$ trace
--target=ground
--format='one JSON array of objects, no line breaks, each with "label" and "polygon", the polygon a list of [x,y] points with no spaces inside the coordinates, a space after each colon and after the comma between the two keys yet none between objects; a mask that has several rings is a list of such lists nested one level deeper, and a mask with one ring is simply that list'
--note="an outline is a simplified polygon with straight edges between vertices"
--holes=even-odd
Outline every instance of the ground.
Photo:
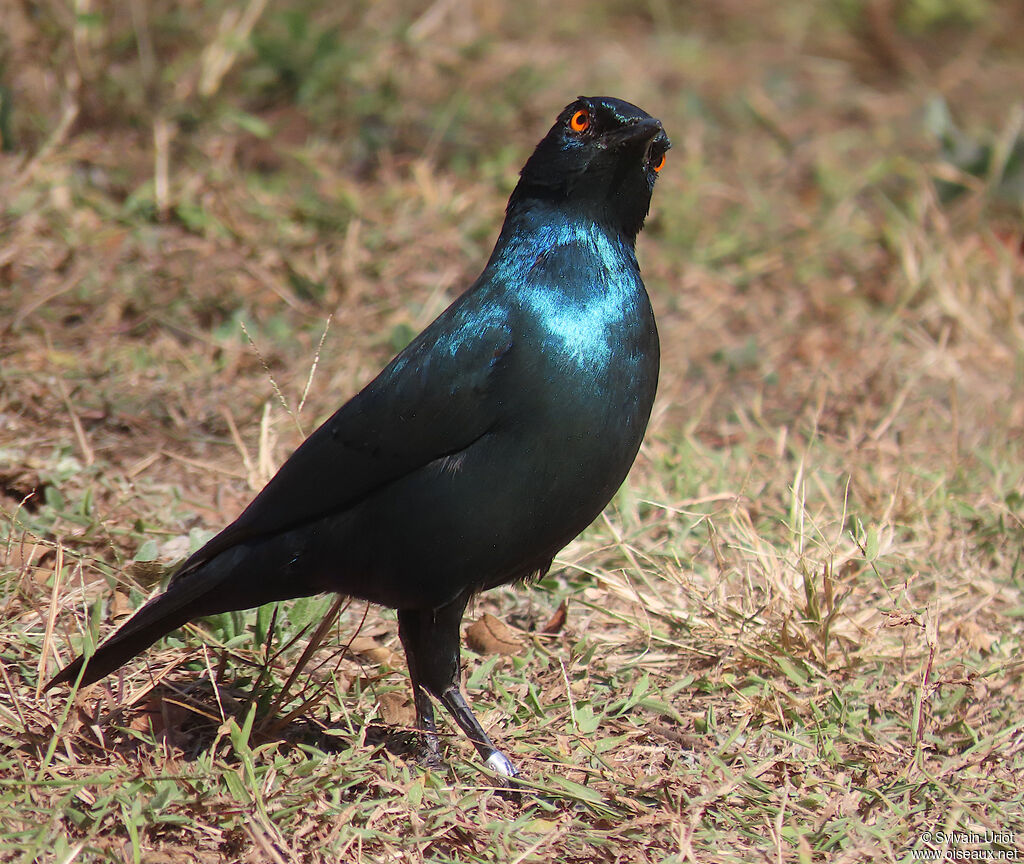
[{"label": "ground", "polygon": [[[806,861],[1013,860],[1024,851],[1024,638],[1024,138],[1024,11],[996,0],[846,0],[840,3],[765,2],[496,4],[480,1],[35,3],[7,5],[0,43],[0,701],[0,859],[7,861],[468,861],[561,862]],[[447,770],[424,770],[403,745],[412,714],[393,613],[347,602],[311,651],[306,645],[334,601],[324,597],[198,622],[78,697],[40,685],[87,642],[110,632],[188,551],[231,520],[295,445],[475,278],[489,253],[519,167],[560,108],[581,93],[622,96],[661,118],[673,142],[637,252],[662,332],[663,364],[655,413],[632,475],[603,516],[563,553],[542,583],[483,595],[467,614],[466,686],[483,722],[524,770],[520,794],[498,791],[461,735],[446,735]]]}]

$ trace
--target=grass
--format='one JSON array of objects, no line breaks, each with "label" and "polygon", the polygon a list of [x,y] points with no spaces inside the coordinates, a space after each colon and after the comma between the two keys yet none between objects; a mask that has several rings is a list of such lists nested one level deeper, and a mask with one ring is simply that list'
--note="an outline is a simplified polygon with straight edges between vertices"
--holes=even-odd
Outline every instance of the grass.
[{"label": "grass", "polygon": [[[1024,266],[1016,156],[1021,124],[1006,84],[1021,77],[1021,13],[995,2],[639,4],[567,2],[559,12],[437,3],[252,3],[46,4],[33,15],[14,8],[0,38],[0,613],[0,861],[182,861],[908,861],[927,849],[991,860],[1024,850],[1022,631],[1024,568]],[[500,639],[465,649],[466,686],[482,720],[524,770],[522,795],[502,795],[459,734],[447,737],[448,769],[425,772],[405,752],[412,714],[393,613],[349,602],[296,680],[288,680],[332,598],[315,598],[191,625],[82,696],[39,692],[40,681],[140,605],[172,564],[233,518],[296,444],[468,284],[487,256],[519,167],[558,109],[581,91],[619,94],[658,114],[675,142],[638,250],[664,343],[660,393],[648,437],[626,487],[538,586],[481,596],[465,622],[495,615]]]}]

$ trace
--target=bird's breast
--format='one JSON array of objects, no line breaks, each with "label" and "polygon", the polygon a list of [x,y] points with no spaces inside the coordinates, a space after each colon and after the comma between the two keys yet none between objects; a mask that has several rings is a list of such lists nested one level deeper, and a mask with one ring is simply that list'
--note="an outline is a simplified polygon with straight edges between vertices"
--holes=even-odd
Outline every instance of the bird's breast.
[{"label": "bird's breast", "polygon": [[577,297],[570,297],[557,288],[547,288],[535,291],[529,299],[535,346],[549,373],[571,375],[579,384],[589,378],[596,382],[624,363],[628,364],[641,348],[646,332],[644,311],[638,308],[646,298],[628,291],[616,290],[606,293],[601,285],[591,296],[583,300]]},{"label": "bird's breast", "polygon": [[657,376],[657,335],[650,304],[631,248],[604,235],[601,231],[580,229],[557,236],[536,255],[523,283],[527,289],[520,294],[522,328],[536,363],[535,374],[558,380],[572,391],[581,390],[612,397],[615,390],[647,390]]}]

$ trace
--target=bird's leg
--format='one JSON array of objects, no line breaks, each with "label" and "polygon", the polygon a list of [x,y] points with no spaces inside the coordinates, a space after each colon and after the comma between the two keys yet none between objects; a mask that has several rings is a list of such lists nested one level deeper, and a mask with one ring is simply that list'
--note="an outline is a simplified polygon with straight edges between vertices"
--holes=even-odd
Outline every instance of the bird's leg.
[{"label": "bird's leg", "polygon": [[459,685],[460,651],[460,625],[469,595],[465,592],[447,605],[433,610],[398,610],[399,634],[406,653],[413,684],[418,721],[429,739],[432,733],[436,747],[433,717],[424,689],[441,701],[476,748],[491,770],[512,778],[517,772],[508,757],[497,749],[476,718],[461,692]]},{"label": "bird's leg", "polygon": [[440,768],[443,764],[436,727],[433,704],[419,676],[417,658],[406,645],[405,626],[401,623],[402,615],[400,612],[400,636],[405,647],[412,688],[418,728],[422,732],[423,746],[421,760],[424,765],[431,768]]},{"label": "bird's leg", "polygon": [[513,764],[505,754],[497,749],[478,721],[457,685],[453,685],[441,693],[438,697],[452,715],[460,727],[470,739],[491,770],[510,778],[518,773]]}]

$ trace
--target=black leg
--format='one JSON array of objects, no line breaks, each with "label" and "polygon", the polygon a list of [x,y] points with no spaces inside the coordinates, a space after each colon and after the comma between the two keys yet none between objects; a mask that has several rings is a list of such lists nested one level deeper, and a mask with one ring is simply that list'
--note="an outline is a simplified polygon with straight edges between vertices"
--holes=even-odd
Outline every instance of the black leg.
[{"label": "black leg", "polygon": [[408,648],[406,630],[403,613],[399,612],[399,633],[405,649],[412,687],[418,727],[422,733],[424,750],[421,756],[422,763],[428,767],[439,768],[443,765],[436,728],[433,703],[423,685],[418,666],[418,656]]},{"label": "black leg", "polygon": [[438,697],[476,747],[489,769],[510,778],[518,773],[513,764],[505,754],[497,749],[476,718],[458,686],[452,686],[441,693]]},{"label": "black leg", "polygon": [[511,778],[517,773],[507,756],[497,749],[476,718],[461,692],[459,685],[460,651],[460,627],[463,613],[468,601],[468,594],[463,594],[446,606],[433,610],[398,610],[399,634],[406,654],[413,686],[418,723],[424,733],[429,757],[436,751],[438,746],[432,706],[428,693],[441,701],[476,748],[489,768]]}]

